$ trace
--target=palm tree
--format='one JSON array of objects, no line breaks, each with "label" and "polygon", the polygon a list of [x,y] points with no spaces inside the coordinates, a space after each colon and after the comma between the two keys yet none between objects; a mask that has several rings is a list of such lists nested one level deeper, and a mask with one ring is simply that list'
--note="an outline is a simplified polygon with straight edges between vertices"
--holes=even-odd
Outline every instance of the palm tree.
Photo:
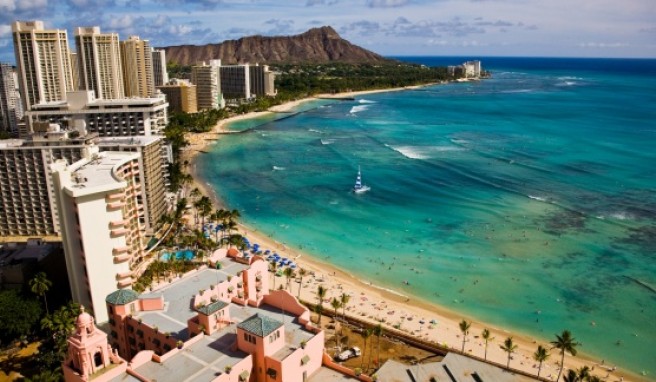
[{"label": "palm tree", "polygon": [[30,280],[29,285],[32,292],[41,297],[43,297],[46,310],[47,314],[49,313],[47,302],[46,293],[52,285],[52,281],[48,280],[47,275],[43,272],[38,272],[34,278]]},{"label": "palm tree", "polygon": [[538,371],[537,376],[539,380],[542,364],[542,363],[548,359],[550,355],[547,349],[545,348],[541,345],[539,345],[536,351],[533,355],[533,359],[539,363]]},{"label": "palm tree", "polygon": [[564,381],[567,382],[580,382],[579,376],[575,370],[569,369],[567,374],[564,375]]},{"label": "palm tree", "polygon": [[278,263],[274,260],[272,260],[270,264],[270,269],[272,273],[272,285],[273,287],[269,289],[275,290],[275,276],[277,271]]},{"label": "palm tree", "polygon": [[[371,329],[366,329],[361,332],[361,336],[363,337],[364,341],[364,346],[361,365],[361,368],[364,369],[364,361],[366,353],[368,339],[372,334],[373,333]],[[368,366],[367,369],[369,368]]]},{"label": "palm tree", "polygon": [[319,328],[321,328],[321,321],[323,310],[323,306],[319,304],[318,303],[315,307],[315,311],[318,315],[318,319],[317,323]]},{"label": "palm tree", "polygon": [[469,330],[471,326],[471,322],[467,322],[466,320],[462,320],[459,324],[459,327],[463,335],[462,351],[464,354],[465,344],[466,340],[469,333]]},{"label": "palm tree", "polygon": [[[346,307],[350,300],[350,298],[351,296],[346,293],[342,293],[340,297],[340,301],[342,306],[343,314],[343,322],[345,322],[345,311]],[[343,325],[341,329],[343,330]]]},{"label": "palm tree", "polygon": [[300,299],[301,288],[302,286],[303,277],[306,275],[307,275],[307,271],[303,268],[299,268],[298,274],[300,278],[299,288],[298,291],[298,299]]},{"label": "palm tree", "polygon": [[584,366],[577,370],[579,380],[583,381],[585,380],[589,380],[591,376],[590,373],[590,369],[588,366]]},{"label": "palm tree", "polygon": [[376,335],[377,339],[377,348],[376,365],[379,366],[380,364],[380,357],[379,359],[380,351],[380,339],[383,334],[384,331],[382,325],[379,323],[373,330],[373,334]]},{"label": "palm tree", "polygon": [[199,204],[200,210],[200,214],[202,218],[202,222],[201,227],[204,227],[205,222],[205,218],[211,214],[212,207],[212,203],[210,198],[206,196],[202,196],[199,201],[200,205]]},{"label": "palm tree", "polygon": [[494,340],[494,337],[491,337],[491,332],[486,328],[482,330],[481,336],[485,342],[485,349],[484,358],[486,361],[487,357],[487,353],[488,345],[489,341]]},{"label": "palm tree", "polygon": [[552,348],[556,348],[560,350],[561,356],[561,365],[558,376],[556,380],[557,381],[559,380],[561,375],[564,368],[564,361],[565,353],[568,352],[573,356],[577,354],[576,348],[579,344],[571,335],[571,334],[568,330],[564,330],[561,335],[556,335],[556,340],[551,342],[553,346]]},{"label": "palm tree", "polygon": [[202,195],[200,191],[196,186],[190,193],[189,195],[192,200],[196,201]]},{"label": "palm tree", "polygon": [[319,326],[321,326],[321,319],[323,308],[323,299],[324,299],[326,295],[328,290],[323,285],[319,285],[317,289],[317,297],[319,301],[318,307],[319,305],[321,308],[319,312],[318,311],[319,315],[318,319],[319,321]]},{"label": "palm tree", "polygon": [[504,352],[508,353],[507,368],[509,368],[509,365],[512,353],[516,352],[517,346],[514,342],[513,343],[512,337],[508,337],[504,342],[504,343],[501,347],[501,348]]},{"label": "palm tree", "polygon": [[338,310],[341,306],[341,302],[336,298],[333,298],[331,302],[331,305],[334,310],[334,318],[337,322]]},{"label": "palm tree", "polygon": [[286,284],[287,288],[291,293],[291,280],[294,276],[295,278],[295,273],[293,269],[288,267],[284,269],[283,273],[286,278]]}]

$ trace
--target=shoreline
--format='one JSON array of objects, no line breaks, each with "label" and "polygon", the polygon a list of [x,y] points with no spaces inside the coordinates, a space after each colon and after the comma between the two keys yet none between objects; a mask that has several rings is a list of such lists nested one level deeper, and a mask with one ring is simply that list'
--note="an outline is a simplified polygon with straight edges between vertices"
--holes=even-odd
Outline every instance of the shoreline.
[{"label": "shoreline", "polygon": [[[538,341],[530,335],[501,327],[492,326],[429,301],[412,296],[406,296],[386,286],[375,285],[331,264],[327,263],[305,251],[290,247],[249,226],[239,223],[239,231],[264,248],[279,252],[282,256],[294,259],[299,266],[316,274],[304,277],[302,286],[292,282],[292,291],[295,296],[300,287],[302,300],[316,302],[315,292],[318,285],[324,285],[329,291],[327,295],[328,301],[344,292],[351,292],[352,296],[347,308],[348,314],[377,324],[383,320],[383,327],[388,328],[398,322],[402,322],[401,331],[419,338],[435,341],[450,348],[460,350],[462,345],[462,335],[459,328],[459,321],[466,319],[472,323],[465,351],[482,358],[484,351],[483,341],[479,338],[482,328],[488,328],[494,338],[488,345],[488,359],[505,366],[508,356],[498,347],[506,337],[512,336],[518,348],[511,361],[511,367],[537,374],[537,367],[531,356],[539,344],[551,349],[550,341],[556,336],[544,341]],[[255,118],[277,112],[288,112],[305,103],[319,99],[351,97],[368,94],[406,90],[420,87],[410,87],[332,94],[324,94],[293,101],[272,107],[270,111],[249,113],[219,121],[209,133],[192,134],[188,137],[190,144],[181,154],[181,159],[190,161],[189,171],[194,180],[189,188],[198,187],[201,192],[211,198],[216,208],[227,208],[212,188],[196,171],[196,156],[206,148],[210,141],[219,139],[218,134],[225,132],[230,123],[240,120]],[[612,370],[613,366],[599,362],[588,355],[580,353],[577,357],[565,356],[565,367],[575,369],[585,366],[592,368],[592,373],[608,381],[618,381],[623,377],[625,381],[649,381],[648,377],[626,370]],[[559,353],[555,350],[550,350],[551,357],[543,363],[541,377],[555,379],[558,373]],[[432,328],[427,328],[428,322],[434,318],[439,323]],[[285,282],[284,278],[276,278],[276,286]],[[418,322],[425,318],[425,325]],[[324,301],[324,306],[329,309],[329,305]]]}]

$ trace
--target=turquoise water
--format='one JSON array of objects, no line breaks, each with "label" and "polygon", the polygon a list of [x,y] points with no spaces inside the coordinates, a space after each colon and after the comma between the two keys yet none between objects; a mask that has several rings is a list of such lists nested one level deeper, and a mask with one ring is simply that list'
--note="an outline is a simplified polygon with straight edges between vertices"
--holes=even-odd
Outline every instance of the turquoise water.
[{"label": "turquoise water", "polygon": [[165,252],[160,255],[160,260],[163,261],[168,261],[173,257],[177,260],[192,260],[194,257],[194,252],[191,250],[179,250],[174,253],[171,253]]},{"label": "turquoise water", "polygon": [[[282,120],[245,121],[230,127],[247,130],[244,134],[229,135],[213,146],[212,153],[199,157],[199,171],[231,208],[239,208],[245,222],[289,245],[297,247],[372,282],[431,301],[479,320],[548,340],[568,328],[583,345],[579,350],[631,370],[656,375],[656,291],[656,233],[656,61],[618,60],[484,59],[483,64],[494,73],[492,80],[436,86],[410,91],[367,95],[350,102],[320,101],[306,107],[306,111]],[[370,191],[358,196],[350,192],[359,166]],[[457,64],[465,59],[438,63]]]}]

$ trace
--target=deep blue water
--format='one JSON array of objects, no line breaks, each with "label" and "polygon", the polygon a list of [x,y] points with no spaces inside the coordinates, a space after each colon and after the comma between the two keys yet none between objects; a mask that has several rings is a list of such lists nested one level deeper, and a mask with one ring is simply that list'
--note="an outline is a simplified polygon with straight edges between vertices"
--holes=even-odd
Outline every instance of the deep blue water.
[{"label": "deep blue water", "polygon": [[[635,371],[656,374],[656,287],[656,60],[505,58],[481,58],[484,68],[493,72],[490,80],[434,86],[408,91],[366,95],[352,102],[319,101],[305,106],[303,112],[280,121],[254,120],[233,124],[231,128],[252,130],[227,136],[214,146],[211,153],[198,158],[199,171],[231,208],[239,208],[245,222],[284,242],[350,271],[360,277],[439,304],[473,318],[548,340],[566,328],[583,344],[582,351]],[[453,65],[474,58],[412,58],[402,59],[429,65]],[[350,193],[358,167],[362,166],[363,182],[373,188],[363,196]]]}]

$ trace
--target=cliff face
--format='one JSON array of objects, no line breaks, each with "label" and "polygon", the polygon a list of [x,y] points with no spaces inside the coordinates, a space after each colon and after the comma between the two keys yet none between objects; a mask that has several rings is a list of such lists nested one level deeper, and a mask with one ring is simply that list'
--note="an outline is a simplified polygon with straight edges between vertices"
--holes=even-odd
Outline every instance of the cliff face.
[{"label": "cliff face", "polygon": [[172,61],[181,65],[191,65],[201,61],[206,61],[212,59],[222,59],[222,64],[253,63],[325,63],[335,61],[349,63],[380,63],[388,60],[377,54],[352,44],[346,40],[342,39],[334,29],[328,26],[313,28],[302,34],[291,36],[277,36],[273,37],[257,36],[246,37],[217,44],[209,44],[201,46],[188,45],[165,47],[167,61]]}]

